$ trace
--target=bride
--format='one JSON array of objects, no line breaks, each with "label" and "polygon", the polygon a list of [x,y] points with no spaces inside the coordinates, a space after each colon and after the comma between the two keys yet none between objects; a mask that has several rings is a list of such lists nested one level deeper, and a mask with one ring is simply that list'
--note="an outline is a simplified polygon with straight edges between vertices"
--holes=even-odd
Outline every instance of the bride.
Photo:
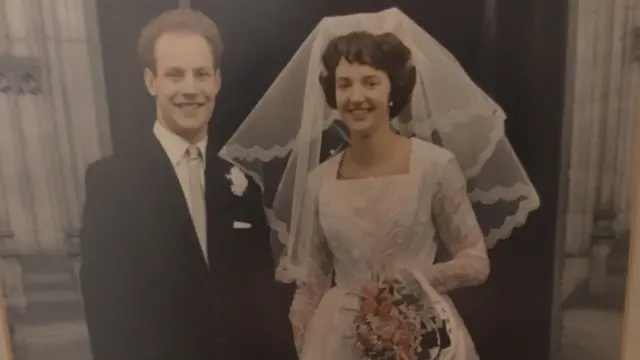
[{"label": "bride", "polygon": [[[456,288],[481,284],[489,275],[488,247],[509,236],[513,228],[524,223],[528,214],[539,206],[538,197],[504,135],[504,115],[501,109],[469,79],[455,59],[439,44],[396,8],[377,13],[350,15],[323,19],[220,154],[247,172],[264,188],[266,212],[274,234],[274,248],[281,261],[275,277],[284,281],[296,281],[298,287],[289,314],[301,360],[416,359],[478,360],[472,340],[446,293]],[[376,292],[383,286],[379,279],[392,279],[420,299],[422,330],[418,346],[377,354],[365,339],[383,335],[354,325],[363,317],[363,302],[369,292]],[[341,124],[348,145],[321,163],[320,151],[327,128]],[[436,251],[440,243],[449,251],[450,261],[435,263]]]}]

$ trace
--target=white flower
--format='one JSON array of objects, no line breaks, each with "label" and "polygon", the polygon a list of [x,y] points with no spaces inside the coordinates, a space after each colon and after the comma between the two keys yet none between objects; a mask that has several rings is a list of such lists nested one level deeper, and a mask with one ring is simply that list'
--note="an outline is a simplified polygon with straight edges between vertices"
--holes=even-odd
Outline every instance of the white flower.
[{"label": "white flower", "polygon": [[246,190],[248,186],[248,180],[246,176],[243,171],[238,168],[239,167],[234,166],[230,170],[226,177],[231,183],[231,190],[234,195],[238,196],[242,196]]}]

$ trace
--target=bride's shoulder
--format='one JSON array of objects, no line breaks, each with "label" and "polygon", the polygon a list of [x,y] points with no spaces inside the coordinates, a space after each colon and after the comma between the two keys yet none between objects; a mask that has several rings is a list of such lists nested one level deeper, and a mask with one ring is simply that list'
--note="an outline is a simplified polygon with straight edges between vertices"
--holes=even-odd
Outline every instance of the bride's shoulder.
[{"label": "bride's shoulder", "polygon": [[308,182],[312,184],[318,185],[322,180],[328,177],[335,177],[337,169],[339,165],[340,161],[340,154],[338,153],[333,155],[321,163],[316,167],[309,172],[308,178]]},{"label": "bride's shoulder", "polygon": [[453,159],[455,156],[452,152],[442,147],[427,141],[414,137],[412,140],[414,145],[415,157],[419,159],[421,163],[426,164],[431,164],[444,165]]}]

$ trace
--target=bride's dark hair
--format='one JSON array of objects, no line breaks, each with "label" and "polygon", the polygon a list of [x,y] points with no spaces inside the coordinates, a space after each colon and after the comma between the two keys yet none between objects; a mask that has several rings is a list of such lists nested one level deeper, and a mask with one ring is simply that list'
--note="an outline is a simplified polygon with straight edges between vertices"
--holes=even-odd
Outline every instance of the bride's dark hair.
[{"label": "bride's dark hair", "polygon": [[389,98],[391,105],[389,111],[391,119],[400,114],[410,101],[412,92],[416,82],[416,72],[411,60],[411,52],[394,33],[385,33],[378,35],[363,31],[359,31],[336,37],[330,41],[322,56],[322,60],[325,70],[320,76],[319,80],[324,92],[327,104],[332,108],[336,108],[336,69],[339,63],[343,58],[350,63],[370,66],[386,73],[390,80],[391,88]]}]

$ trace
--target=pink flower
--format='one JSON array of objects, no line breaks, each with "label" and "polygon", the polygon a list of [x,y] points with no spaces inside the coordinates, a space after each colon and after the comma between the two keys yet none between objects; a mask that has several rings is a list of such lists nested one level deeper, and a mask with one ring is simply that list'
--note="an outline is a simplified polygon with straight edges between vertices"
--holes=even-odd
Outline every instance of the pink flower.
[{"label": "pink flower", "polygon": [[368,333],[362,333],[358,335],[358,339],[361,345],[366,348],[370,348],[374,346],[376,342],[376,338],[375,335]]},{"label": "pink flower", "polygon": [[410,331],[405,327],[398,329],[394,335],[394,342],[400,346],[406,348],[411,348],[413,344],[413,337]]},{"label": "pink flower", "polygon": [[364,314],[374,314],[376,311],[378,307],[377,303],[372,299],[367,299],[365,298],[362,302],[360,308],[360,312]]},{"label": "pink flower", "polygon": [[381,305],[380,303],[379,311],[380,315],[388,315],[390,314],[393,307],[392,303],[388,301],[384,301]]},{"label": "pink flower", "polygon": [[368,351],[383,351],[385,358],[389,356],[395,360],[417,360],[416,346],[420,341],[419,327],[417,324],[421,321],[418,316],[423,307],[413,305],[408,295],[412,295],[397,283],[390,282],[381,284],[371,283],[364,286],[362,300],[360,304],[360,313],[356,315],[354,322],[357,333],[357,342]]},{"label": "pink flower", "polygon": [[377,294],[379,289],[378,288],[377,284],[373,283],[367,283],[363,288],[363,294],[364,298],[369,299],[374,299]]},{"label": "pink flower", "polygon": [[397,348],[395,349],[396,355],[396,359],[399,360],[414,360],[415,357],[413,355],[408,349],[402,348]]},{"label": "pink flower", "polygon": [[377,330],[381,337],[386,340],[390,340],[394,339],[396,333],[400,325],[400,321],[396,318],[391,317],[391,318],[385,320],[380,322],[376,330]]}]

